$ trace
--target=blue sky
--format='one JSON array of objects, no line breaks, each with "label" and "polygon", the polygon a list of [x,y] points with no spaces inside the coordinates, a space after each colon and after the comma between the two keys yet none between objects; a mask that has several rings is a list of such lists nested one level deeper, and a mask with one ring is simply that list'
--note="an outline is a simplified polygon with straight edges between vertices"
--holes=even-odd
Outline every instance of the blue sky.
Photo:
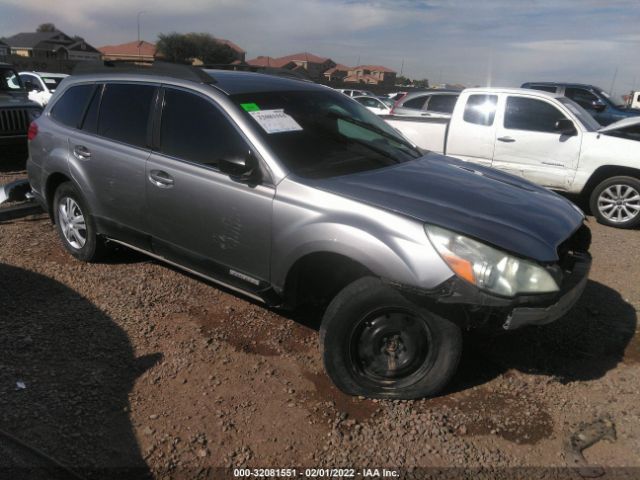
[{"label": "blue sky", "polygon": [[32,30],[40,23],[52,22],[67,33],[80,35],[96,46],[136,40],[136,13],[142,10],[142,37],[153,42],[159,32],[203,31],[232,40],[247,50],[248,56],[269,55],[277,56],[305,50],[350,65],[360,62],[382,64],[400,71],[404,58],[404,73],[415,78],[429,78],[431,82],[459,82],[469,85],[517,86],[526,80],[562,80],[594,83],[608,90],[615,76],[614,94],[623,94],[635,86],[640,90],[640,63],[636,60],[640,50],[640,2],[636,0],[469,0],[181,0],[0,0],[0,37]]}]

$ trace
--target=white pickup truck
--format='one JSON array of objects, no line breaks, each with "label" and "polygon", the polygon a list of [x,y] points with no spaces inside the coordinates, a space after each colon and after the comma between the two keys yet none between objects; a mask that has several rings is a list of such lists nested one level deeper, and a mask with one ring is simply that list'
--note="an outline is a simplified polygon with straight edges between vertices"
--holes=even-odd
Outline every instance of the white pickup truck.
[{"label": "white pickup truck", "polygon": [[464,90],[458,98],[450,120],[441,118],[389,117],[384,119],[420,148],[488,166],[517,175],[554,190],[584,195],[588,200],[592,212],[601,223],[622,228],[630,228],[640,225],[640,117],[625,119],[605,127],[597,123],[584,109],[568,98],[541,91],[525,89],[476,88]]}]

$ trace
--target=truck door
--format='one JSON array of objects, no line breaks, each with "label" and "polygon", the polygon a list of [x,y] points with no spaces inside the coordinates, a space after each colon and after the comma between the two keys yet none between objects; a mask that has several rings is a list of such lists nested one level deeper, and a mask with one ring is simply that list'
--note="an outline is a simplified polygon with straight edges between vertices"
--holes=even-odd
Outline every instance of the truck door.
[{"label": "truck door", "polygon": [[563,134],[556,129],[556,122],[568,117],[550,101],[540,98],[508,95],[503,117],[497,126],[495,148],[492,167],[521,176],[535,183],[554,189],[565,190],[577,167],[580,151],[581,133],[577,128],[573,135]]},{"label": "truck door", "polygon": [[498,95],[476,94],[470,94],[467,98],[461,97],[460,101],[465,102],[464,109],[456,108],[448,130],[446,141],[446,154],[466,161],[470,161],[491,167],[495,140],[495,131],[494,124],[498,99]]}]

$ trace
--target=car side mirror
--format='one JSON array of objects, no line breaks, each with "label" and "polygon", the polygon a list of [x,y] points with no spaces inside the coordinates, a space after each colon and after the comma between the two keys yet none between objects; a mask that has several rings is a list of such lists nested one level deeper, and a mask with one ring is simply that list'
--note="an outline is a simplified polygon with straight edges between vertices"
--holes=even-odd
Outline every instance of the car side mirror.
[{"label": "car side mirror", "polygon": [[565,135],[572,136],[577,134],[577,131],[573,122],[568,119],[564,118],[557,121],[555,125],[555,130],[559,132],[561,135]]},{"label": "car side mirror", "polygon": [[601,100],[593,100],[591,104],[592,108],[596,111],[599,112],[603,111],[606,107],[606,104]]},{"label": "car side mirror", "polygon": [[244,157],[223,158],[218,161],[218,167],[221,172],[230,176],[231,178],[246,182],[252,181],[257,182],[260,177],[260,171],[258,162],[253,154],[249,153]]}]

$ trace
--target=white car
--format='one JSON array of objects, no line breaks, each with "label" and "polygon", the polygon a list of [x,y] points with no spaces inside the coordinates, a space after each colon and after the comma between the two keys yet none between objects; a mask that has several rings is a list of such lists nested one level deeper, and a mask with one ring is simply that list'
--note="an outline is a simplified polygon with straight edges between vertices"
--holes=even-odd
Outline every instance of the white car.
[{"label": "white car", "polygon": [[19,75],[28,92],[29,99],[44,107],[48,102],[54,92],[62,80],[68,76],[67,74],[39,72],[20,72]]},{"label": "white car", "polygon": [[377,115],[389,115],[391,111],[391,107],[379,99],[375,97],[369,96],[354,96],[353,99],[358,102],[364,106],[369,110]]},{"label": "white car", "polygon": [[450,119],[400,117],[390,116],[385,120],[420,148],[503,170],[554,190],[580,195],[589,200],[591,211],[600,223],[621,228],[632,228],[640,224],[640,117],[627,118],[604,127],[599,124],[581,107],[569,98],[543,91],[527,89],[476,88],[464,90],[458,98]]},{"label": "white car", "polygon": [[375,96],[372,92],[364,90],[350,89],[335,89],[339,92],[351,97],[360,96]]}]

